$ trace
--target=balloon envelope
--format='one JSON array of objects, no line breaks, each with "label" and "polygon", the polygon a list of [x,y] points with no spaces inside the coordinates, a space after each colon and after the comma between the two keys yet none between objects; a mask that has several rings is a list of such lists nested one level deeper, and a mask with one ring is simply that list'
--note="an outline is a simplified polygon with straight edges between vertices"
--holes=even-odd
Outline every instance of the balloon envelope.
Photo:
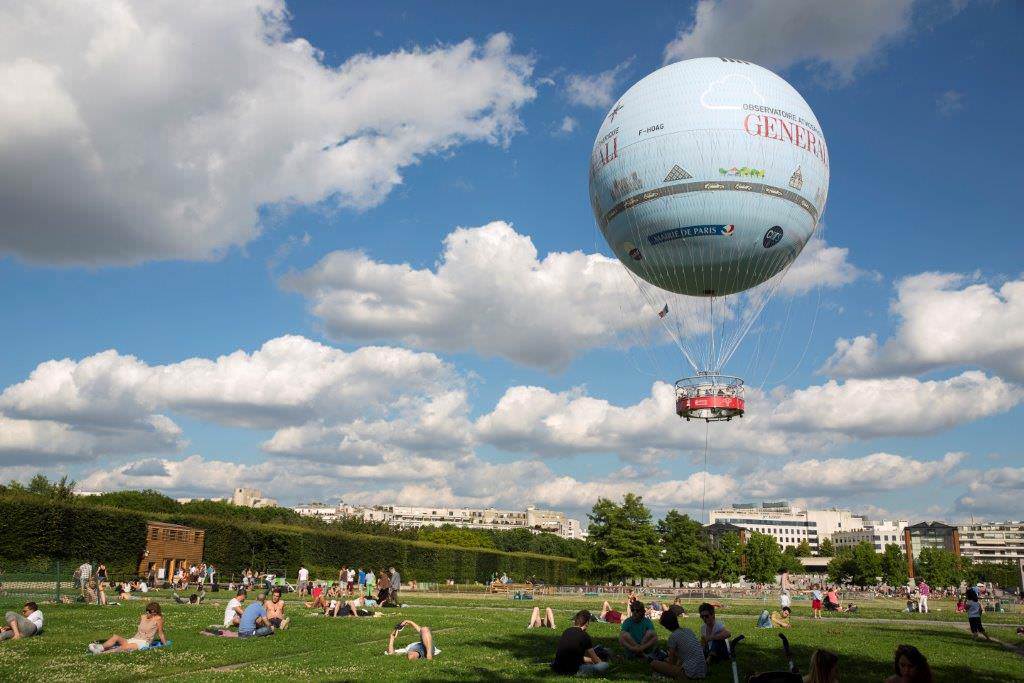
[{"label": "balloon envelope", "polygon": [[811,109],[795,89],[770,70],[739,60],[703,57],[667,65],[633,85],[611,108],[596,138],[590,166],[590,194],[595,217],[612,251],[631,271],[654,286],[680,294],[698,296],[724,296],[752,288],[782,271],[796,258],[813,233],[825,205],[829,180],[828,153],[824,136]]}]

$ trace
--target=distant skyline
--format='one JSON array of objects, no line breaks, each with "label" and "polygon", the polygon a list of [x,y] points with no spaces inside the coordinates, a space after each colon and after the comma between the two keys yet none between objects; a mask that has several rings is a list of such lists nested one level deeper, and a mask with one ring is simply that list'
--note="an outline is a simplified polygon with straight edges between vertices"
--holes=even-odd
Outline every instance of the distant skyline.
[{"label": "distant skyline", "polygon": [[[948,521],[1019,518],[1024,487],[1024,242],[1013,200],[1019,186],[1021,15],[1016,3],[933,0],[874,2],[662,2],[565,4],[557,13],[540,4],[375,2],[371,5],[231,0],[178,12],[171,6],[114,1],[90,7],[45,0],[0,9],[0,272],[4,356],[0,363],[0,480],[69,474],[86,490],[156,489],[175,497],[222,497],[237,486],[253,486],[286,505],[319,500],[513,508],[534,504],[583,519],[597,498],[636,492],[659,516],[672,507],[696,516],[721,503],[782,498],[804,506],[837,505],[877,517]],[[587,164],[598,128],[616,99],[634,82],[666,63],[703,55],[753,60],[786,78],[810,104],[829,143],[831,183],[819,239],[813,240],[729,367],[751,386],[746,417],[712,426],[705,471],[705,426],[675,417],[671,383],[687,372],[678,354],[637,332],[634,298],[606,268],[609,251],[594,223],[587,194]]]}]

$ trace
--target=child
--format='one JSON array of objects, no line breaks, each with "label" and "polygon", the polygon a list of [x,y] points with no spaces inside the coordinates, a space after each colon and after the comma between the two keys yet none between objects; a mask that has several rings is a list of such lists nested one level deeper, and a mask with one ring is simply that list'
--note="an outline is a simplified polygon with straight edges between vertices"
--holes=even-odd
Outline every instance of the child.
[{"label": "child", "polygon": [[812,619],[821,619],[822,600],[823,596],[819,585],[816,583],[812,592]]},{"label": "child", "polygon": [[974,638],[977,639],[980,633],[986,640],[991,641],[982,624],[982,608],[978,598],[977,592],[974,587],[967,589],[966,600],[966,608],[971,631]]}]

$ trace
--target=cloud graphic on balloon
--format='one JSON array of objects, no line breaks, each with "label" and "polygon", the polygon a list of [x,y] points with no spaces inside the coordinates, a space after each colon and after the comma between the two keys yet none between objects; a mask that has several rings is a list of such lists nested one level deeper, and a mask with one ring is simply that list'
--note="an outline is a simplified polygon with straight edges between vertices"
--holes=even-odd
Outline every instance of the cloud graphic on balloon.
[{"label": "cloud graphic on balloon", "polygon": [[700,97],[701,104],[704,108],[712,110],[740,110],[743,103],[748,103],[752,100],[751,92],[756,96],[758,104],[766,104],[766,98],[759,92],[751,79],[746,76],[735,74],[730,74],[721,79],[712,81]]}]

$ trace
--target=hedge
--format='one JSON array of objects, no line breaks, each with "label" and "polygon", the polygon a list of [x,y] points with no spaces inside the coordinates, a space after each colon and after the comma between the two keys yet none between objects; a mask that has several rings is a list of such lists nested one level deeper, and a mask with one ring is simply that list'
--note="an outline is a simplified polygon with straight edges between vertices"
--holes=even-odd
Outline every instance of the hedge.
[{"label": "hedge", "polygon": [[441,582],[451,578],[464,583],[489,580],[494,573],[506,573],[518,579],[534,576],[549,583],[566,583],[576,578],[576,563],[573,559],[527,553],[511,553],[494,550],[458,547],[387,537],[277,524],[258,524],[222,518],[174,513],[143,513],[76,503],[63,503],[33,496],[0,496],[0,558],[23,561],[36,557],[75,561],[90,558],[104,561],[113,575],[133,573],[145,548],[146,520],[159,520],[205,529],[204,559],[218,567],[221,576],[236,574],[248,567],[272,570],[294,576],[300,564],[334,574],[342,565],[372,567],[396,566],[406,580]]}]

